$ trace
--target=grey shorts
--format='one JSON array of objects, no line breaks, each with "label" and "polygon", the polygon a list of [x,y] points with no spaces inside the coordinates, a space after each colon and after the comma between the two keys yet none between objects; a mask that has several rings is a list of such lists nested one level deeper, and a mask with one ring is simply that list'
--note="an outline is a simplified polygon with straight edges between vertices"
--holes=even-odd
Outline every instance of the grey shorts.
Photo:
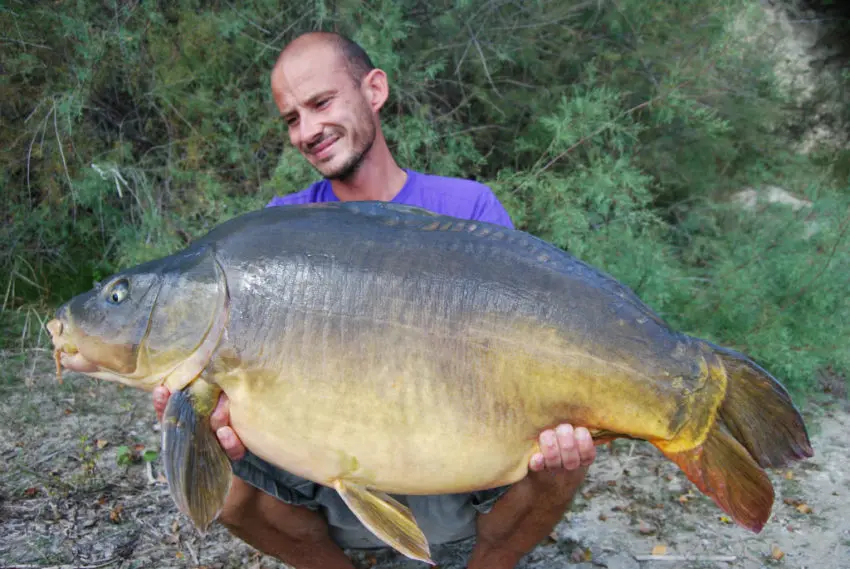
[{"label": "grey shorts", "polygon": [[[322,514],[328,522],[331,538],[343,549],[370,549],[388,547],[360,523],[335,490],[300,477],[278,468],[248,452],[242,460],[232,462],[234,474],[251,485],[289,504],[304,507]],[[407,496],[393,495],[393,497],[410,508],[417,522],[431,544],[451,543],[466,539],[474,535],[476,518],[480,514],[489,512],[497,500],[506,493],[510,486],[501,487],[470,493],[429,496]]]}]

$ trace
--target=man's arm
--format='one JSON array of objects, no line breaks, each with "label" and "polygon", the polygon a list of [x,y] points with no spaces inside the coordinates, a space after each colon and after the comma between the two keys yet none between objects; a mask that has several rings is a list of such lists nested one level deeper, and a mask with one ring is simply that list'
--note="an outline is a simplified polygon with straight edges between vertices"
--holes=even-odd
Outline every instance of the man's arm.
[{"label": "man's arm", "polygon": [[589,467],[596,457],[595,447],[589,432],[584,428],[573,429],[570,425],[560,425],[554,430],[543,431],[538,439],[542,452],[532,456],[529,475],[515,484],[495,504],[489,513],[479,516],[477,522],[477,539],[468,565],[468,569],[513,569],[523,556],[549,535],[571,504],[576,492],[583,482]]}]

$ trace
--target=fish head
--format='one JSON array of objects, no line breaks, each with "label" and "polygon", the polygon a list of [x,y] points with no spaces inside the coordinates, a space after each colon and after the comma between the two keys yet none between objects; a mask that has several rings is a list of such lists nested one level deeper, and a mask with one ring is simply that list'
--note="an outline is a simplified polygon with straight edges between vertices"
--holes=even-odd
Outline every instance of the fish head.
[{"label": "fish head", "polygon": [[111,276],[102,283],[96,283],[91,290],[74,297],[57,309],[55,316],[46,326],[52,338],[58,375],[63,368],[98,378],[148,390],[164,383],[173,389],[181,389],[197,376],[209,362],[221,336],[227,315],[227,289],[225,275],[210,249],[204,248],[149,262]]}]

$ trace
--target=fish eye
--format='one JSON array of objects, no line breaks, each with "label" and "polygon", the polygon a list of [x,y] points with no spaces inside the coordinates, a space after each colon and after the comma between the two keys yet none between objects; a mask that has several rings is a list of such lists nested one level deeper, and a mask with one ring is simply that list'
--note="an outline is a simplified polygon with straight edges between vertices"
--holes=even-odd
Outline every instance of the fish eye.
[{"label": "fish eye", "polygon": [[120,279],[111,286],[106,297],[108,302],[112,304],[120,304],[129,295],[129,282],[125,279]]}]

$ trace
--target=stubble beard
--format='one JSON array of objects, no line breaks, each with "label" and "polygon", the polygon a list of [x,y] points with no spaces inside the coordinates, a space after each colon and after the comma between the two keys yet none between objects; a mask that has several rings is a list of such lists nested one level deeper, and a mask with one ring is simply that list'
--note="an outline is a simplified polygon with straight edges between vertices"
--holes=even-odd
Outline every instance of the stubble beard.
[{"label": "stubble beard", "polygon": [[370,150],[375,142],[377,130],[372,118],[367,112],[360,116],[363,123],[367,129],[365,133],[365,143],[359,148],[354,148],[352,153],[344,163],[338,167],[330,171],[322,172],[317,166],[317,169],[326,179],[345,182],[351,178],[359,169]]}]

